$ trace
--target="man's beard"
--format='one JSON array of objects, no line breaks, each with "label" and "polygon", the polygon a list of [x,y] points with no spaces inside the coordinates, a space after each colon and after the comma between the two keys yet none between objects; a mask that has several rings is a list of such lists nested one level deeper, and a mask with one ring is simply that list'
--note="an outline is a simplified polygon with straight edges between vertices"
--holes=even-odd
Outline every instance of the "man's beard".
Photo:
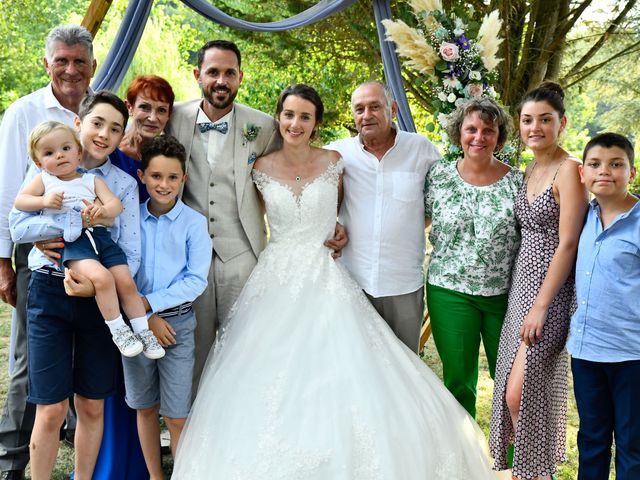
[{"label": "man's beard", "polygon": [[[206,90],[201,87],[201,90],[206,101],[210,104],[217,109],[224,109],[231,105],[234,101],[238,92],[231,92],[231,89],[224,87],[220,87],[213,89]],[[227,96],[224,100],[220,101],[215,98],[215,94],[216,90],[226,92]]]}]

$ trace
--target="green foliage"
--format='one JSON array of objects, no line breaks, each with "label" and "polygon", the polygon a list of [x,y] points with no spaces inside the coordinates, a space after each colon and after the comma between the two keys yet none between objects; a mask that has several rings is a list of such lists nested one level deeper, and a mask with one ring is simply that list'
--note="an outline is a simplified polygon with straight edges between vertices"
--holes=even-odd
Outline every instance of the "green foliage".
[{"label": "green foliage", "polygon": [[[640,176],[638,173],[640,173],[640,161],[636,161],[635,164],[637,173],[635,179],[634,180],[629,186],[629,191],[639,196],[640,196]],[[638,145],[636,145],[635,151],[638,152]]]},{"label": "green foliage", "polygon": [[[192,74],[197,49],[210,38],[227,38],[238,43],[242,51],[245,76],[238,100],[266,112],[272,112],[279,92],[290,83],[303,82],[318,88],[325,103],[326,117],[321,136],[326,141],[353,133],[353,123],[350,112],[350,94],[359,82],[384,78],[371,2],[359,2],[337,15],[309,27],[278,33],[259,33],[229,29],[210,22],[186,7],[179,0],[156,0],[137,53],[118,93],[123,96],[127,85],[136,74],[155,73],[167,78],[174,88],[178,101],[197,97],[199,92]],[[0,2],[0,38],[6,47],[0,54],[0,113],[16,99],[46,84],[48,80],[42,64],[44,37],[55,24],[80,21],[90,0],[14,0]],[[635,135],[640,124],[637,55],[620,54],[617,61],[609,64],[567,91],[569,123],[563,144],[573,153],[578,155],[587,137],[607,128]],[[266,22],[286,18],[315,4],[316,0],[297,0],[250,2],[243,0],[216,0],[215,5],[227,13],[247,20]],[[431,109],[432,96],[421,98],[425,85],[421,78],[406,76],[405,82],[414,119],[418,130],[434,141],[439,141],[441,130],[427,109]],[[115,35],[129,0],[115,0],[96,39],[96,57],[100,67]],[[583,30],[576,29],[564,54],[565,71],[590,45],[593,35],[602,31],[607,24],[592,18]],[[608,55],[630,46],[638,39],[637,10],[614,36],[608,39],[609,50],[603,48],[595,61],[606,60]],[[393,0],[393,16],[411,24],[415,21],[406,1]],[[478,7],[468,28],[476,28],[489,6]],[[454,1],[445,3],[459,9],[469,3]],[[612,69],[625,75],[611,75]],[[527,1],[527,9],[535,2]]]},{"label": "green foliage", "polygon": [[[132,64],[117,94],[124,96],[128,84],[137,74],[156,73],[166,78],[174,89],[178,101],[194,98],[200,94],[192,72],[196,62],[196,52],[206,41],[218,38],[228,39],[238,43],[242,53],[243,82],[237,100],[268,113],[273,112],[279,93],[288,85],[294,83],[307,83],[318,90],[325,104],[325,121],[321,133],[321,141],[326,142],[348,135],[354,129],[350,109],[350,92],[360,83],[367,80],[383,78],[371,6],[354,5],[348,11],[309,27],[289,32],[263,33],[233,30],[208,21],[176,1],[156,0],[149,21]],[[216,3],[217,7],[231,15],[253,21],[266,22],[286,18],[314,5],[315,1],[262,2],[257,3],[228,0]],[[116,0],[95,40],[98,61],[105,56],[121,21],[127,2]]]},{"label": "green foliage", "polygon": [[3,47],[0,51],[0,112],[2,112],[16,99],[46,84],[48,80],[43,64],[45,38],[50,29],[58,24],[70,22],[73,16],[85,11],[89,3],[88,0],[13,0],[0,2],[0,37]]},{"label": "green foliage", "polygon": [[[616,32],[606,36],[607,40],[590,61],[591,67],[576,71],[571,70],[571,62],[565,62],[563,69],[565,83],[569,85],[568,97],[581,97],[586,104],[580,119],[586,131],[582,138],[587,139],[602,131],[615,131],[636,139],[640,133],[640,65],[637,60],[640,53],[640,9],[637,5],[618,27]],[[594,39],[604,32],[606,25],[591,18],[584,21],[570,33],[565,55],[572,59],[580,58],[590,49]],[[626,2],[617,2],[613,7],[613,13],[617,14]],[[600,15],[607,15],[608,12],[596,11]],[[570,117],[572,123],[577,123]]]},{"label": "green foliage", "polygon": [[[192,74],[192,68],[181,55],[180,47],[182,40],[182,33],[178,24],[184,17],[159,15],[154,11],[146,26],[138,48],[130,66],[117,92],[121,98],[126,98],[126,90],[131,81],[138,75],[151,74],[160,75],[171,84],[177,99],[186,99],[196,97],[200,94]],[[95,47],[96,55],[99,60],[105,58],[116,34],[125,9],[116,8],[109,12],[95,41]]]},{"label": "green foliage", "polygon": [[589,95],[586,94],[577,89],[571,90],[571,94],[567,95],[565,104],[566,108],[566,114],[568,119],[566,128],[562,136],[561,141],[563,148],[578,158],[582,158],[582,151],[585,145],[594,134],[590,130],[596,117],[596,111],[597,101]]}]

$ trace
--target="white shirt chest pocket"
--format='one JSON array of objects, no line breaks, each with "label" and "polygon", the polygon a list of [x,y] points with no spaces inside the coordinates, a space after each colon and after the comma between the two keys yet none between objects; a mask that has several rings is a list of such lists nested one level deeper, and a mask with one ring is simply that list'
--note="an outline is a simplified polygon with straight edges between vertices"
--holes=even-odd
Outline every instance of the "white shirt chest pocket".
[{"label": "white shirt chest pocket", "polygon": [[422,201],[424,184],[424,178],[425,177],[413,172],[392,172],[392,185],[393,183],[392,195],[395,200],[406,202]]}]

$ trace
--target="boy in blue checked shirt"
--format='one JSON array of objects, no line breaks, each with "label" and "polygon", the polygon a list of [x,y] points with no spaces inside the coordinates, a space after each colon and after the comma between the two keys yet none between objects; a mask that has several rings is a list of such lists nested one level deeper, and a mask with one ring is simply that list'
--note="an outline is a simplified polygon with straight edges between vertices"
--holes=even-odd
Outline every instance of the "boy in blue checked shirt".
[{"label": "boy in blue checked shirt", "polygon": [[151,197],[140,206],[142,261],[135,279],[149,316],[149,326],[166,350],[165,357],[159,360],[151,360],[142,356],[123,359],[127,404],[137,410],[139,438],[151,479],[164,479],[161,463],[158,414],[162,414],[171,436],[171,450],[174,457],[179,438],[191,406],[191,389],[195,350],[194,335],[196,320],[191,303],[205,290],[212,253],[212,247],[205,216],[186,206],[178,197],[186,178],[184,147],[172,136],[158,136],[141,150],[141,169],[137,172]]},{"label": "boy in blue checked shirt", "polygon": [[640,415],[637,409],[640,393],[640,207],[637,198],[628,192],[628,185],[636,175],[633,146],[624,136],[613,133],[604,133],[590,140],[584,150],[581,178],[587,189],[594,195],[580,239],[576,268],[577,309],[572,318],[567,348],[572,355],[572,367],[575,394],[580,421],[578,437],[579,461],[578,480],[607,480],[609,476],[612,440],[615,435],[616,455],[616,479],[621,480],[640,479]]},{"label": "boy in blue checked shirt", "polygon": [[[103,434],[104,400],[116,393],[120,354],[113,343],[94,298],[69,296],[65,293],[64,274],[56,267],[61,253],[53,250],[34,250],[29,257],[29,267],[32,271],[27,304],[29,401],[36,404],[36,417],[30,444],[32,478],[50,478],[56,460],[60,428],[66,416],[69,395],[74,395],[77,418],[75,438],[75,478],[82,479],[92,478]],[[101,219],[100,223],[112,223],[109,232],[110,238],[124,251],[131,274],[137,272],[140,262],[139,214],[137,184],[130,176],[111,164],[108,156],[119,144],[127,122],[128,112],[123,102],[111,92],[101,91],[83,98],[76,124],[83,147],[82,168],[101,178],[123,205],[124,211],[114,219]],[[14,207],[9,218],[12,237],[17,244],[44,240],[48,248],[63,248],[60,237],[68,228],[87,226],[85,217],[75,210],[60,215],[60,221],[53,222],[50,216],[18,211]],[[36,172],[31,170],[24,182],[29,182]]]}]

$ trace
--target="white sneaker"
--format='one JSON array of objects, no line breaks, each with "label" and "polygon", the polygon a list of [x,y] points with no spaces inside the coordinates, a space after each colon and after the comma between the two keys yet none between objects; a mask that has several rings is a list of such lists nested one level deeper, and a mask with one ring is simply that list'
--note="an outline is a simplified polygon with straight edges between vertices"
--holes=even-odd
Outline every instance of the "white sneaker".
[{"label": "white sneaker", "polygon": [[159,359],[165,356],[165,351],[162,346],[158,343],[157,339],[153,333],[150,329],[145,329],[136,335],[143,346],[143,353],[147,358],[152,359]]},{"label": "white sneaker", "polygon": [[118,348],[121,354],[126,357],[133,357],[139,354],[143,351],[143,345],[141,342],[132,331],[129,326],[126,325],[119,328],[113,333],[112,338],[115,344]]}]

